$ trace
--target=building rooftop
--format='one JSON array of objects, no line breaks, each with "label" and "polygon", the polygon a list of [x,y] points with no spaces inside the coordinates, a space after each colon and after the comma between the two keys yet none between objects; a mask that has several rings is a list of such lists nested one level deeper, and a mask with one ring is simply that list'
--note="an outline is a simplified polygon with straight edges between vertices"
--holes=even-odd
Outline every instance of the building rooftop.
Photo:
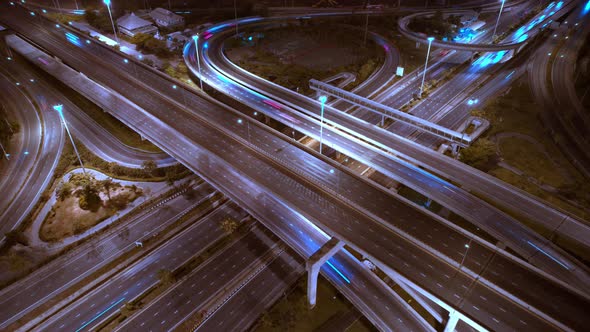
[{"label": "building rooftop", "polygon": [[178,21],[183,19],[183,17],[163,8],[155,8],[150,14],[151,18],[155,20],[159,20],[168,22],[173,21]]},{"label": "building rooftop", "polygon": [[117,25],[128,30],[132,30],[150,25],[152,24],[151,22],[141,18],[132,13],[123,16],[117,19]]}]

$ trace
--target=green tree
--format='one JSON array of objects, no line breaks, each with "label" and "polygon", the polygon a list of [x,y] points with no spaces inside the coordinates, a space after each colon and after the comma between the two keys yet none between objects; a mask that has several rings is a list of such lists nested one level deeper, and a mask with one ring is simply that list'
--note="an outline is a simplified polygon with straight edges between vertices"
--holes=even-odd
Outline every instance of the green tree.
[{"label": "green tree", "polygon": [[26,246],[28,245],[28,240],[22,231],[14,229],[6,233],[5,234],[5,242],[7,247],[11,247],[17,244],[20,244]]},{"label": "green tree", "polygon": [[144,171],[147,175],[152,175],[155,170],[157,169],[157,165],[155,161],[151,160],[147,160],[142,163],[142,167]]},{"label": "green tree", "polygon": [[100,182],[101,187],[104,189],[110,202],[111,198],[110,192],[114,185],[112,178],[108,178]]},{"label": "green tree", "polygon": [[220,226],[226,233],[231,234],[235,232],[239,227],[240,226],[239,222],[232,218],[228,218],[230,217],[223,219],[220,225]]},{"label": "green tree", "polygon": [[62,201],[71,195],[71,194],[73,187],[72,183],[68,181],[69,182],[60,182],[60,183],[57,189],[57,195],[58,199]]},{"label": "green tree", "polygon": [[108,32],[112,33],[112,27],[111,22],[106,9],[96,10],[89,7],[85,12],[84,17],[88,24],[103,32]]},{"label": "green tree", "polygon": [[90,184],[85,184],[80,192],[79,201],[79,205],[81,209],[90,211],[95,212],[99,209],[102,203],[99,193],[94,183],[88,183]]}]

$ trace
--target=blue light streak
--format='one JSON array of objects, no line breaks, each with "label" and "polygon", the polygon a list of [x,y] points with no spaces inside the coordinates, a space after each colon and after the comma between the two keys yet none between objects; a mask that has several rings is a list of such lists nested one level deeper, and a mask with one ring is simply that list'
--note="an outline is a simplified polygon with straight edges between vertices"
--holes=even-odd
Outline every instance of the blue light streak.
[{"label": "blue light streak", "polygon": [[81,46],[80,39],[79,37],[74,34],[70,32],[66,32],[65,35],[68,41],[73,44],[77,46]]},{"label": "blue light streak", "polygon": [[569,270],[569,267],[553,257],[543,250],[534,244],[529,241],[527,241],[527,243],[545,255],[562,266],[566,269]]},{"label": "blue light streak", "polygon": [[335,271],[348,283],[350,284],[351,283],[349,279],[343,274],[333,265],[328,261],[326,263]]},{"label": "blue light streak", "polygon": [[95,316],[89,321],[85,323],[74,332],[79,332],[97,319],[103,315],[118,304],[122,302],[125,298],[124,297],[119,300]]},{"label": "blue light streak", "polygon": [[513,71],[507,75],[506,78],[507,79],[508,79],[516,72],[514,71]]},{"label": "blue light streak", "polygon": [[585,14],[589,11],[590,11],[590,0],[586,3],[586,4],[583,10],[584,15]]}]

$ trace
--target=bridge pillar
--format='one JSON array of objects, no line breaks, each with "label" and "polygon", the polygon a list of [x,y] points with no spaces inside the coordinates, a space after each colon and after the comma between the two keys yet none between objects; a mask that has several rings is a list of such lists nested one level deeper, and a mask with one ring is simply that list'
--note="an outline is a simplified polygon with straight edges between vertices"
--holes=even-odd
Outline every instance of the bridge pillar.
[{"label": "bridge pillar", "polygon": [[472,64],[474,61],[474,57],[475,59],[476,52],[472,52],[471,56],[471,60],[470,60]]},{"label": "bridge pillar", "polygon": [[453,311],[449,313],[449,317],[445,326],[444,331],[445,332],[453,332],[459,320],[459,316],[457,312],[453,310]]},{"label": "bridge pillar", "polygon": [[322,265],[344,246],[344,243],[338,239],[333,237],[312,255],[306,262],[306,269],[308,273],[307,290],[307,294],[310,308],[314,307],[316,303],[317,287],[317,280],[320,269]]}]

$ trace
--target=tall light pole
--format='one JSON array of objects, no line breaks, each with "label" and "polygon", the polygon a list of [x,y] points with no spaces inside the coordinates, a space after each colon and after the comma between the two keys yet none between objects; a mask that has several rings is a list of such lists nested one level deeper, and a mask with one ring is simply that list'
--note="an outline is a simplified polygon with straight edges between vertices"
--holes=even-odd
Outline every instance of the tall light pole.
[{"label": "tall light pole", "polygon": [[322,153],[323,137],[323,133],[324,113],[324,106],[327,100],[327,97],[323,95],[319,97],[319,100],[321,104],[321,112],[320,131],[320,144],[319,151],[321,155]]},{"label": "tall light pole", "polygon": [[197,61],[198,65],[199,77],[200,87],[203,92],[202,76],[201,71],[201,70],[199,54],[199,50],[198,43],[199,36],[198,34],[194,36],[193,37],[195,44]]},{"label": "tall light pole", "polygon": [[505,0],[502,0],[500,9],[496,24],[495,25],[494,31],[492,37],[492,41],[493,43],[495,36],[496,38],[497,25],[498,27],[499,20],[501,16],[502,11],[504,6]]},{"label": "tall light pole", "polygon": [[68,127],[63,114],[63,104],[53,105],[53,109],[57,111],[60,117],[68,135],[75,152],[84,174],[86,175],[86,171],[83,164],[80,156],[75,144]]},{"label": "tall light pole", "polygon": [[113,30],[115,37],[117,43],[120,43],[119,42],[113,19],[112,16],[110,7],[111,1],[112,0],[103,0],[103,2],[107,7],[109,15],[112,25]]},{"label": "tall light pole", "polygon": [[8,162],[10,160],[9,158],[9,154],[7,152],[4,148],[1,142],[0,143],[0,148],[2,149],[4,156]]},{"label": "tall light pole", "polygon": [[432,37],[429,37],[427,38],[428,42],[428,48],[427,53],[423,75],[420,91],[420,97],[422,96],[425,78],[425,75],[427,70],[429,55],[431,47],[432,41],[436,38]]}]

